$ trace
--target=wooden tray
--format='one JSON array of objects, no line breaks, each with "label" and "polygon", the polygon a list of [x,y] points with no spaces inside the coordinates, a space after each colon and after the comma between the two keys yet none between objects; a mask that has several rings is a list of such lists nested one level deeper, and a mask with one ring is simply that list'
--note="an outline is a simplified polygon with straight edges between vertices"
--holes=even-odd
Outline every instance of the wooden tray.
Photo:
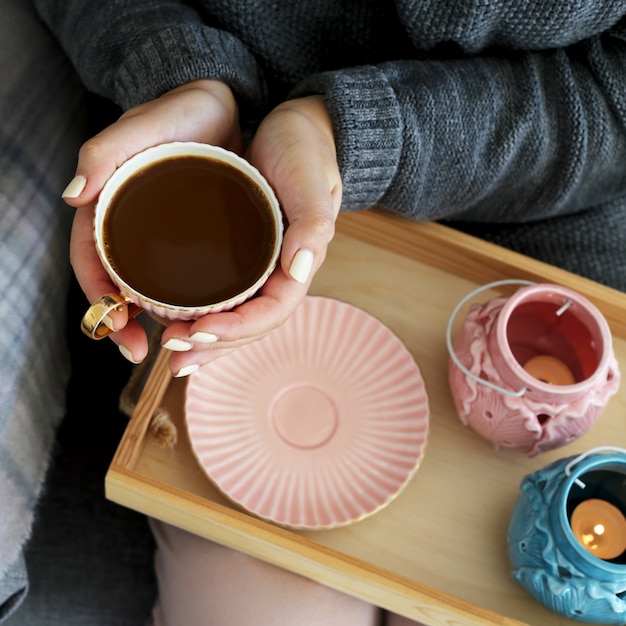
[{"label": "wooden tray", "polygon": [[[403,340],[421,368],[430,400],[431,426],[426,453],[416,476],[396,500],[373,516],[344,528],[322,531],[294,532],[257,519],[231,504],[212,486],[190,452],[182,411],[185,382],[168,375],[165,350],[159,353],[106,477],[106,494],[109,499],[433,626],[528,624],[535,626],[577,624],[544,609],[510,578],[505,534],[522,477],[552,461],[602,445],[626,445],[626,386],[612,399],[599,421],[587,435],[567,447],[532,458],[495,447],[460,422],[453,406],[447,382],[448,355],[445,344],[445,326],[455,304],[475,287],[498,279],[518,278],[564,284],[585,295],[601,309],[612,328],[618,361],[626,363],[626,295],[600,285],[434,223],[419,224],[371,211],[342,215],[326,260],[310,291],[355,304],[381,319]],[[179,438],[174,449],[161,448],[146,429],[156,407],[166,406],[178,428]],[[486,291],[480,301],[497,295]]]}]

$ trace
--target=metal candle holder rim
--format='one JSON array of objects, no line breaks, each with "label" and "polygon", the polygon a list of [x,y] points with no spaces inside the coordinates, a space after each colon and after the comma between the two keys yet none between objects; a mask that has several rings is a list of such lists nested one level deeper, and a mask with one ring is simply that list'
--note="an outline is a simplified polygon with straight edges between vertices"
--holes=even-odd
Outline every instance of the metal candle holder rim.
[{"label": "metal candle holder rim", "polygon": [[[568,497],[571,487],[575,484],[584,489],[586,485],[578,476],[600,465],[615,463],[626,464],[626,449],[612,446],[598,446],[576,456],[570,459],[563,469],[566,479],[565,485],[564,498]],[[591,577],[601,580],[603,575],[616,575],[623,576],[626,569],[625,564],[614,563],[600,559],[589,553],[575,537],[568,520],[564,505],[554,509],[554,513],[559,521],[569,543],[569,549],[574,551],[578,558],[584,558],[593,571],[586,571]],[[578,469],[574,468],[590,457],[595,457],[588,460],[592,464],[591,468],[586,465]]]},{"label": "metal candle holder rim", "polygon": [[452,339],[452,330],[454,322],[460,310],[468,301],[484,291],[501,286],[515,284],[527,286],[531,286],[537,284],[536,282],[519,279],[505,279],[491,282],[474,289],[463,297],[454,308],[449,318],[446,329],[446,343],[449,354],[457,367],[465,374],[477,382],[506,395],[516,397],[521,397],[527,390],[526,386],[517,391],[505,388],[497,384],[485,379],[470,371],[460,360],[454,350]]},{"label": "metal candle holder rim", "polygon": [[[567,477],[571,475],[573,467],[589,456],[599,453],[608,452],[614,452],[620,454],[626,455],[626,449],[620,447],[608,446],[600,446],[591,449],[575,457],[568,462],[564,468],[564,472]],[[577,477],[576,477],[573,482],[580,487],[584,489],[587,485]]]}]

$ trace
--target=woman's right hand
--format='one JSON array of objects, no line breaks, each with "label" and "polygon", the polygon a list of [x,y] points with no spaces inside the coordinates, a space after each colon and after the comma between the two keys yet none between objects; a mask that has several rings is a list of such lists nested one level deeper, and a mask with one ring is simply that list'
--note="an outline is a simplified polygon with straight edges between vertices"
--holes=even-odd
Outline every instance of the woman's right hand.
[{"label": "woman's right hand", "polygon": [[[93,238],[93,208],[103,185],[120,165],[134,155],[149,147],[173,141],[194,141],[213,144],[240,153],[243,147],[239,125],[237,104],[229,87],[223,83],[211,80],[199,80],[179,87],[154,100],[138,106],[126,112],[114,123],[86,142],[80,149],[75,177],[62,194],[66,202],[77,209],[72,230],[70,246],[70,259],[77,279],[90,304],[106,293],[117,293],[118,290],[108,277],[97,255]],[[144,359],[148,350],[148,341],[144,330],[137,321],[127,319],[126,311],[112,313],[109,317],[115,331],[109,335],[128,359],[137,363]]]}]

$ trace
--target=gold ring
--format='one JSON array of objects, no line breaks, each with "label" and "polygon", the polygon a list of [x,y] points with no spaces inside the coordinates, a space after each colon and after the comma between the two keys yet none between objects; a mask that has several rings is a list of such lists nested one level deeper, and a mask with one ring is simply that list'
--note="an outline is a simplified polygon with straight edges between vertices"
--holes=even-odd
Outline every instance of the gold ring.
[{"label": "gold ring", "polygon": [[83,317],[81,323],[81,328],[84,334],[95,340],[101,339],[109,335],[113,331],[103,322],[111,311],[123,311],[124,307],[128,307],[128,319],[134,318],[142,309],[120,294],[105,294],[93,303]]}]

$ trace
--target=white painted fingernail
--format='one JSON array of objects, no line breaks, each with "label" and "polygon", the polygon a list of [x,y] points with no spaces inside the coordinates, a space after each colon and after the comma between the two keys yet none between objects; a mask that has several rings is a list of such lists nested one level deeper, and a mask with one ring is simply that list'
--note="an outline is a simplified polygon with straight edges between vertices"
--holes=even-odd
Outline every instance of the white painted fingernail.
[{"label": "white painted fingernail", "polygon": [[219,340],[218,336],[212,333],[200,332],[196,332],[189,337],[194,342],[205,344],[211,344],[216,342]]},{"label": "white painted fingernail", "polygon": [[193,373],[199,369],[199,365],[195,364],[191,364],[189,365],[184,367],[179,370],[174,376],[178,378],[184,377],[188,376]]},{"label": "white painted fingernail", "polygon": [[301,283],[305,283],[308,279],[313,265],[313,254],[311,250],[307,249],[300,249],[293,258],[289,271],[289,275],[295,280]]},{"label": "white painted fingernail", "polygon": [[115,331],[115,328],[114,328],[112,319],[107,315],[105,315],[102,319],[102,323],[108,328],[112,331]]},{"label": "white painted fingernail", "polygon": [[118,348],[121,354],[129,361],[134,364],[138,364],[140,362],[135,360],[134,359],[132,353],[124,346],[119,344]]},{"label": "white painted fingernail", "polygon": [[63,192],[62,195],[63,198],[75,198],[79,196],[85,188],[87,181],[86,177],[82,175],[76,175],[72,180],[67,186]]},{"label": "white painted fingernail", "polygon": [[183,352],[191,350],[193,346],[190,342],[182,340],[175,338],[170,338],[167,342],[163,344],[163,348],[173,351],[178,352]]}]

